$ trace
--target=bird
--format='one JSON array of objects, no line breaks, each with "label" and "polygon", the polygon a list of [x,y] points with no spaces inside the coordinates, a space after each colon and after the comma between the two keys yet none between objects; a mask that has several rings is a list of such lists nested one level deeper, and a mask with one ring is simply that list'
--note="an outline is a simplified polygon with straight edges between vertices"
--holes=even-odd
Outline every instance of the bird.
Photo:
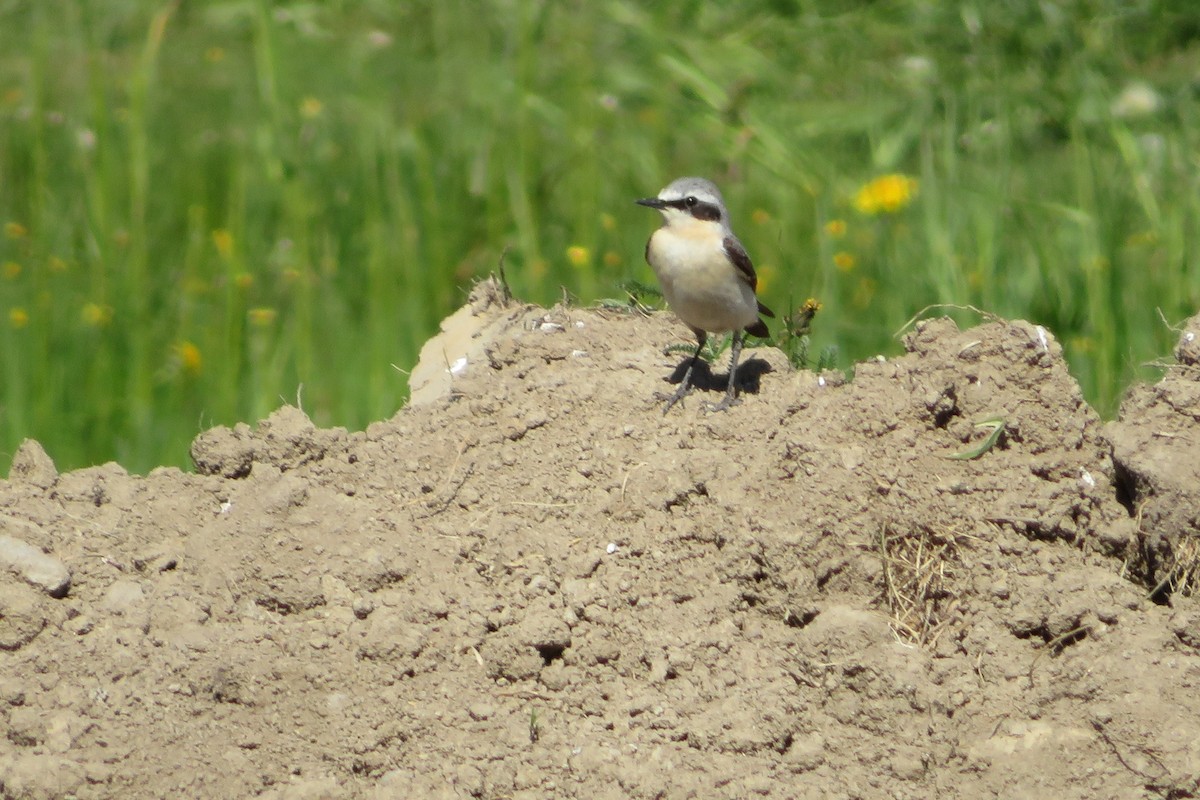
[{"label": "bird", "polygon": [[692,375],[709,333],[732,332],[731,362],[725,399],[707,407],[712,411],[723,411],[737,403],[736,371],[745,333],[760,337],[769,336],[768,328],[760,316],[775,317],[774,313],[756,298],[757,276],[751,260],[744,247],[732,230],[729,213],[718,187],[706,178],[684,177],[671,182],[654,197],[639,199],[635,203],[660,211],[664,223],[649,237],[644,256],[656,275],[667,303],[679,319],[693,331],[698,343],[678,389],[668,400],[663,411],[664,415],[690,392]]}]

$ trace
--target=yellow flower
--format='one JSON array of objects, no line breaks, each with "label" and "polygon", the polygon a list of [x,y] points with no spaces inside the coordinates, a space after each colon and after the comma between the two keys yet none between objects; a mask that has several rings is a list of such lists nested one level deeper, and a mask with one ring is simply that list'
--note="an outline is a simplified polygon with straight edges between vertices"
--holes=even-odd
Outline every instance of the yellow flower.
[{"label": "yellow flower", "polygon": [[22,266],[18,263],[13,261],[9,261],[4,263],[2,268],[4,277],[9,280],[14,280],[22,273]]},{"label": "yellow flower", "polygon": [[225,53],[224,49],[218,46],[211,46],[205,52],[204,57],[207,62],[215,64],[221,62],[225,57]]},{"label": "yellow flower", "polygon": [[1095,342],[1091,337],[1085,336],[1075,336],[1068,340],[1068,348],[1078,353],[1091,353],[1095,348]]},{"label": "yellow flower", "polygon": [[1158,239],[1157,232],[1153,230],[1146,230],[1131,234],[1126,240],[1126,245],[1131,246],[1153,245],[1157,243]]},{"label": "yellow flower", "polygon": [[908,206],[916,195],[918,190],[918,182],[916,178],[898,174],[890,174],[879,177],[860,188],[854,199],[854,206],[861,213],[871,215],[883,213],[895,213]]},{"label": "yellow flower", "polygon": [[609,267],[614,267],[619,266],[622,262],[622,257],[618,252],[609,250],[611,251],[606,251],[603,257],[604,264]]},{"label": "yellow flower", "polygon": [[245,272],[239,272],[234,279],[234,284],[240,289],[244,290],[249,288],[253,285],[254,281],[253,275]]},{"label": "yellow flower", "polygon": [[9,312],[9,321],[12,328],[19,329],[26,327],[29,321],[29,314],[23,307],[13,307]]},{"label": "yellow flower", "polygon": [[25,238],[28,234],[28,230],[24,225],[19,222],[13,221],[5,222],[4,229],[6,237],[13,240]]},{"label": "yellow flower", "polygon": [[184,372],[190,375],[197,375],[201,371],[202,365],[202,355],[198,347],[190,341],[185,340],[175,344],[175,353]]},{"label": "yellow flower", "polygon": [[206,293],[209,288],[207,281],[200,277],[196,276],[189,276],[184,280],[183,287],[183,293],[191,295],[197,295]]},{"label": "yellow flower", "polygon": [[566,253],[567,259],[571,265],[577,268],[582,268],[586,266],[590,263],[591,257],[590,251],[582,246],[576,245],[567,248]]},{"label": "yellow flower", "polygon": [[304,98],[300,105],[300,112],[303,117],[307,119],[313,119],[319,116],[323,110],[323,104],[321,100],[315,97],[310,96]]},{"label": "yellow flower", "polygon": [[801,307],[785,319],[785,328],[791,336],[803,336],[810,333],[813,319],[822,306],[820,302],[810,297],[805,301]]},{"label": "yellow flower", "polygon": [[833,255],[833,261],[838,270],[844,273],[847,273],[853,270],[856,264],[856,260],[853,254],[845,251],[839,251]]},{"label": "yellow flower", "polygon": [[860,279],[853,297],[853,304],[860,309],[868,306],[874,298],[877,289],[877,285],[875,281],[866,277]]},{"label": "yellow flower", "polygon": [[757,287],[757,293],[763,294],[766,287],[773,283],[777,276],[777,269],[772,265],[765,265],[758,268],[757,273],[758,280]]},{"label": "yellow flower", "polygon": [[609,213],[602,213],[600,217],[602,228],[607,231],[611,231],[616,229],[617,223],[615,217]]},{"label": "yellow flower", "polygon": [[827,235],[833,238],[840,238],[844,236],[847,230],[847,225],[844,219],[832,219],[825,224],[824,229]]},{"label": "yellow flower", "polygon": [[227,259],[231,256],[233,249],[234,241],[232,233],[227,229],[222,228],[213,230],[211,235],[214,245],[221,257]]},{"label": "yellow flower", "polygon": [[47,261],[47,266],[50,271],[54,273],[58,273],[65,272],[68,267],[67,262],[63,259],[57,256],[50,256]]},{"label": "yellow flower", "polygon": [[751,217],[754,223],[761,225],[768,223],[771,219],[771,215],[765,209],[757,208],[752,213]]},{"label": "yellow flower", "polygon": [[651,104],[647,104],[637,112],[636,117],[639,124],[648,127],[652,127],[658,123],[661,115],[655,106]]},{"label": "yellow flower", "polygon": [[81,308],[81,317],[85,324],[97,328],[106,326],[111,322],[114,311],[111,306],[98,304],[90,301]]},{"label": "yellow flower", "polygon": [[262,328],[269,327],[275,320],[277,316],[277,310],[267,307],[250,308],[248,314],[249,320],[252,325]]}]

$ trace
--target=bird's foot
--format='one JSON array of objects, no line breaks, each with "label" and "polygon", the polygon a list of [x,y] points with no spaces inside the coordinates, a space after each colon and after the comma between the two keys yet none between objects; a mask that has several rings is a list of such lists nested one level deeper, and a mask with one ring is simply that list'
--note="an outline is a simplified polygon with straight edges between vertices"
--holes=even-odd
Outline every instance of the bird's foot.
[{"label": "bird's foot", "polygon": [[663,410],[664,417],[676,403],[680,403],[691,391],[692,387],[685,382],[671,395],[659,392],[655,393],[655,399],[661,401],[665,400],[666,404]]},{"label": "bird's foot", "polygon": [[705,403],[704,407],[709,413],[723,411],[728,409],[733,406],[739,405],[742,401],[735,393],[731,392],[726,394],[723,400],[718,403]]}]

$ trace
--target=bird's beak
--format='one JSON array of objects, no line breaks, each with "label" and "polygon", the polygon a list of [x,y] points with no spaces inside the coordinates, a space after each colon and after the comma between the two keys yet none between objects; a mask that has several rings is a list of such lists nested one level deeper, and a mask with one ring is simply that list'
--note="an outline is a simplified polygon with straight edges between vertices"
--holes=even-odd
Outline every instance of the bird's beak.
[{"label": "bird's beak", "polygon": [[665,207],[665,202],[658,198],[645,198],[634,201],[638,204],[660,210]]}]

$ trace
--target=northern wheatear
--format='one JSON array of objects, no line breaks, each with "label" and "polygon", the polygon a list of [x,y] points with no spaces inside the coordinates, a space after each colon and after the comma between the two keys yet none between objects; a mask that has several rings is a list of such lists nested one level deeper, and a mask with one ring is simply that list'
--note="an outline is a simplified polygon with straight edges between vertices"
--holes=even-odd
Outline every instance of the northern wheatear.
[{"label": "northern wheatear", "polygon": [[736,371],[745,332],[761,337],[768,336],[768,328],[759,315],[776,316],[756,298],[757,277],[753,265],[743,246],[732,231],[728,212],[718,189],[712,182],[701,178],[685,177],[673,181],[654,198],[638,199],[636,203],[659,210],[665,223],[651,235],[646,247],[646,259],[655,272],[669,306],[697,337],[698,345],[677,391],[668,400],[663,414],[688,394],[693,370],[709,333],[733,332],[730,369],[724,401],[709,407],[712,411],[724,410],[737,402]]}]

